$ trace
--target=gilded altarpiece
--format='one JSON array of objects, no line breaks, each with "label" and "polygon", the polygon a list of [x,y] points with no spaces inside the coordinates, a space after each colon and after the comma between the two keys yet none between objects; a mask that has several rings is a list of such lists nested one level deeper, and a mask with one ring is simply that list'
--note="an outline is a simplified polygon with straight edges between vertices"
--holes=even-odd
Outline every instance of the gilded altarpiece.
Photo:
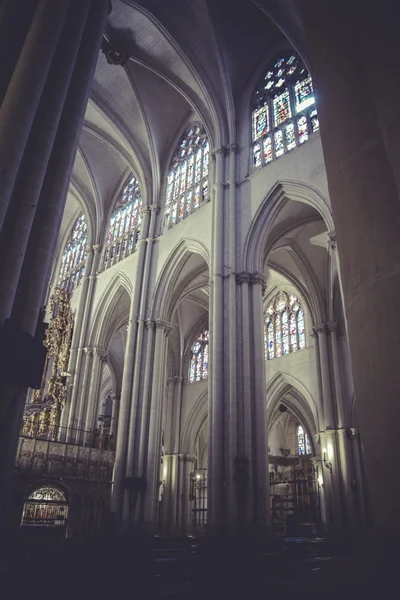
[{"label": "gilded altarpiece", "polygon": [[43,343],[47,349],[47,354],[40,389],[34,392],[29,403],[26,405],[21,435],[27,437],[54,440],[58,439],[61,415],[66,400],[67,392],[66,382],[73,328],[73,316],[68,296],[65,291],[57,287],[50,301],[50,311],[51,317]]}]

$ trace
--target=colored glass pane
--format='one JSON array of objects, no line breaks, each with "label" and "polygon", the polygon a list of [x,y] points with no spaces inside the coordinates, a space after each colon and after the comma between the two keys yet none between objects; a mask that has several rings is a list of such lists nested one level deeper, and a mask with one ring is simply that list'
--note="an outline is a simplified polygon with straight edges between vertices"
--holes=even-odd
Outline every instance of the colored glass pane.
[{"label": "colored glass pane", "polygon": [[254,167],[258,167],[261,166],[261,147],[259,143],[257,142],[253,147],[253,161]]},{"label": "colored glass pane", "polygon": [[318,117],[317,112],[318,111],[315,110],[311,111],[310,116],[312,131],[315,132],[319,130],[319,121]]},{"label": "colored glass pane", "polygon": [[282,338],[281,323],[281,319],[279,314],[275,316],[275,342],[276,356],[278,357],[282,356]]},{"label": "colored glass pane", "polygon": [[297,113],[307,108],[316,102],[313,93],[312,78],[309,76],[301,81],[296,82],[294,90],[295,90],[295,94],[296,110]]},{"label": "colored glass pane", "polygon": [[298,348],[297,339],[297,326],[296,317],[294,313],[291,313],[290,318],[290,347],[292,352],[296,352]]},{"label": "colored glass pane", "polygon": [[297,316],[298,336],[299,344],[299,348],[302,349],[305,347],[305,339],[304,318],[304,314],[302,310],[299,310]]},{"label": "colored glass pane", "polygon": [[287,310],[285,310],[282,315],[282,337],[283,353],[284,355],[289,353],[289,333],[288,318],[288,314]]},{"label": "colored glass pane", "polygon": [[297,122],[298,126],[299,138],[300,144],[302,144],[307,141],[309,136],[308,133],[308,126],[307,119],[305,116],[301,116],[298,120]]},{"label": "colored glass pane", "polygon": [[[165,218],[165,225],[168,227],[182,220],[200,206],[200,200],[207,200],[209,161],[209,145],[206,132],[202,125],[198,124],[190,127],[186,130],[176,151],[171,164],[166,193]],[[170,209],[171,197],[174,203],[172,210]],[[169,185],[173,177],[173,185],[170,190]]]},{"label": "colored glass pane", "polygon": [[310,439],[306,432],[305,434],[305,445],[306,453],[307,455],[312,454],[312,449]]},{"label": "colored glass pane", "polygon": [[303,427],[300,424],[297,429],[297,433],[298,453],[300,455],[304,455],[306,450],[305,441],[305,436]]},{"label": "colored glass pane", "polygon": [[269,131],[269,112],[268,105],[265,105],[253,112],[253,140],[256,140],[261,137]]},{"label": "colored glass pane", "polygon": [[271,139],[268,135],[263,141],[264,162],[267,164],[272,161],[273,156],[272,151],[272,144]]},{"label": "colored glass pane", "polygon": [[277,96],[273,99],[274,121],[274,125],[278,126],[283,123],[292,116],[289,93],[287,89],[283,93]]},{"label": "colored glass pane", "polygon": [[287,150],[290,151],[290,150],[295,148],[296,146],[296,140],[295,135],[294,124],[293,123],[289,123],[286,127],[285,131],[286,135],[286,142]]},{"label": "colored glass pane", "polygon": [[268,358],[270,359],[274,358],[275,354],[274,335],[274,329],[273,322],[269,320],[268,327]]},{"label": "colored glass pane", "polygon": [[207,379],[208,375],[209,340],[209,334],[208,330],[204,330],[197,339],[192,346],[190,354],[189,371],[188,376],[191,383],[202,380]]},{"label": "colored glass pane", "polygon": [[59,281],[58,285],[63,289],[70,293],[77,287],[83,274],[86,248],[87,242],[87,227],[83,213],[75,222],[64,250],[59,273]]},{"label": "colored glass pane", "polygon": [[277,130],[274,135],[275,149],[276,158],[284,154],[283,134],[281,130]]},{"label": "colored glass pane", "polygon": [[270,359],[296,351],[305,347],[304,314],[300,307],[300,303],[297,297],[292,294],[288,296],[285,292],[281,291],[276,296],[274,300],[268,304],[266,311],[266,329],[264,336],[266,358]]}]

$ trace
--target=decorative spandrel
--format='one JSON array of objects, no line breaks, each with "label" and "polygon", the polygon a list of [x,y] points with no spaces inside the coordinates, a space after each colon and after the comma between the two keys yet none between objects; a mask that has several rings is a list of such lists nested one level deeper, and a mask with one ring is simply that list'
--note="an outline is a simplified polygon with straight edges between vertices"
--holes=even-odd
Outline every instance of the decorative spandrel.
[{"label": "decorative spandrel", "polygon": [[70,295],[78,285],[84,273],[85,265],[85,258],[87,242],[87,226],[83,213],[76,221],[72,229],[68,240],[65,246],[60,267],[58,286]]},{"label": "decorative spandrel", "polygon": [[192,383],[202,380],[208,379],[209,349],[209,331],[204,329],[192,346],[190,354],[189,373],[189,382]]},{"label": "decorative spandrel", "polygon": [[104,267],[105,269],[113,265],[132,253],[136,250],[139,238],[141,225],[141,215],[140,210],[142,206],[142,196],[139,184],[136,178],[132,174],[122,189],[114,207],[111,217],[107,241],[104,256]]},{"label": "decorative spandrel", "polygon": [[52,487],[46,486],[47,487],[42,487],[36,490],[30,494],[29,498],[30,500],[47,501],[66,502],[66,498],[64,493],[60,489]]},{"label": "decorative spandrel", "polygon": [[265,359],[268,360],[292,353],[305,348],[305,327],[304,314],[299,299],[294,295],[289,295],[285,292],[281,290],[267,306],[264,334]]},{"label": "decorative spandrel", "polygon": [[181,221],[199,208],[201,204],[208,201],[208,181],[210,153],[208,138],[203,125],[198,123],[191,126],[187,129],[182,137],[172,160],[167,182],[164,218],[165,227],[169,228]]},{"label": "decorative spandrel", "polygon": [[[268,66],[265,74],[258,84],[253,96],[252,111],[253,167],[257,168],[264,165],[303,144],[308,140],[310,135],[319,129],[319,125],[317,113],[315,106],[315,98],[312,79],[300,57],[294,52],[284,52]],[[269,149],[265,144],[265,139],[274,140]],[[263,152],[259,152],[262,144]]]},{"label": "decorative spandrel", "polygon": [[69,360],[73,328],[73,316],[68,295],[64,290],[57,288],[50,300],[50,312],[52,316],[48,325],[43,343],[47,350],[45,364],[42,379],[41,387],[33,393],[31,402],[26,404],[21,435],[28,437],[40,437],[53,440],[57,439],[60,423],[61,413],[65,405],[67,392],[66,380]]}]

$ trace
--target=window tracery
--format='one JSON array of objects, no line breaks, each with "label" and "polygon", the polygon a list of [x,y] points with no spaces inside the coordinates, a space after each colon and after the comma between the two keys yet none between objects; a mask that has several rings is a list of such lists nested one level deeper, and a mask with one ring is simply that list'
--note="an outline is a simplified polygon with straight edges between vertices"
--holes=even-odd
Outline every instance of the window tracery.
[{"label": "window tracery", "polygon": [[85,265],[85,255],[87,243],[87,227],[84,215],[82,214],[77,219],[72,229],[64,250],[60,269],[58,286],[70,295],[77,287],[84,273]]},{"label": "window tracery", "polygon": [[135,177],[132,174],[121,191],[116,203],[111,217],[109,230],[104,257],[104,270],[131,254],[136,250],[139,238],[142,218],[140,211],[142,204],[142,196],[139,184]]},{"label": "window tracery", "polygon": [[189,382],[191,383],[207,379],[208,375],[209,349],[209,332],[206,328],[198,337],[192,346],[190,354],[189,375]]},{"label": "window tracery", "polygon": [[265,359],[268,360],[301,350],[305,348],[305,333],[304,312],[297,296],[281,291],[276,296],[274,300],[269,303],[266,312],[266,319],[264,327],[264,337]]},{"label": "window tracery", "polygon": [[308,435],[302,426],[298,424],[297,431],[297,445],[298,455],[307,455],[312,454],[312,450],[310,440]]},{"label": "window tracery", "polygon": [[252,107],[253,168],[265,165],[307,141],[310,135],[319,130],[319,122],[316,107],[312,79],[300,57],[294,52],[281,53],[279,58],[270,65],[254,93]]},{"label": "window tracery", "polygon": [[169,228],[185,218],[198,209],[201,204],[208,201],[209,148],[207,133],[201,124],[194,124],[187,129],[182,137],[174,156],[168,176],[167,183],[164,222],[165,228]]}]

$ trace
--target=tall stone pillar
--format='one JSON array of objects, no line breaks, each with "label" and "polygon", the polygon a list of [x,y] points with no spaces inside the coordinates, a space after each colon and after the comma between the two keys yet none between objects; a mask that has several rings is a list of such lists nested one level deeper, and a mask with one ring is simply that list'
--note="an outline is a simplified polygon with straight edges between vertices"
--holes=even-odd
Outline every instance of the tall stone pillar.
[{"label": "tall stone pillar", "polygon": [[221,147],[214,150],[213,155],[215,162],[214,195],[213,202],[213,255],[211,269],[212,292],[210,298],[210,358],[211,368],[210,372],[209,417],[209,446],[212,450],[209,454],[208,468],[210,484],[208,490],[209,505],[208,520],[210,530],[217,532],[222,530],[224,526],[224,489],[226,477],[224,459],[224,414],[225,410],[224,383],[224,290],[223,282],[224,272],[223,258],[224,254],[224,170],[225,148]]},{"label": "tall stone pillar", "polygon": [[[1,79],[4,96],[0,111],[0,150],[3,173],[0,184],[0,223],[3,227],[0,236],[0,248],[9,247],[9,258],[14,266],[11,273],[8,260],[4,262],[0,275],[2,290],[0,351],[4,359],[0,367],[0,453],[2,457],[0,468],[1,540],[6,539],[12,473],[27,387],[32,384],[30,372],[41,342],[34,337],[45,296],[49,275],[49,267],[53,259],[79,137],[109,7],[107,0],[84,0],[78,3],[67,0],[59,6],[50,0],[42,0],[21,17],[21,7],[19,2],[3,4],[0,14],[0,29],[4,27],[4,18],[15,23],[19,18],[26,33],[24,41],[19,34],[7,37],[11,52]],[[26,14],[32,15],[29,26],[26,21]],[[15,341],[12,350],[9,344],[10,339]]]},{"label": "tall stone pillar", "polygon": [[144,524],[147,530],[154,531],[158,516],[157,511],[160,480],[161,454],[161,420],[165,391],[165,383],[164,376],[167,338],[172,330],[168,324],[161,320],[156,320],[156,331],[154,348],[153,371],[153,383],[151,391],[148,432],[146,437],[148,441],[147,448],[146,471],[144,472],[146,480],[146,490],[142,497],[143,506],[142,507]]},{"label": "tall stone pillar", "polygon": [[[135,356],[137,345],[137,324],[139,313],[141,290],[141,285],[135,285],[131,301],[126,344],[121,392],[121,397],[115,460],[111,501],[111,509],[117,524],[121,516],[124,493],[124,484],[129,438],[129,429],[132,406],[132,393],[134,372]],[[150,220],[150,211],[146,210],[143,213],[143,218],[137,252],[137,273],[141,272],[143,268],[146,254]]]},{"label": "tall stone pillar", "polygon": [[90,376],[89,394],[88,395],[85,419],[85,424],[84,426],[85,430],[93,434],[97,426],[96,417],[98,410],[98,406],[100,390],[101,378],[103,367],[108,362],[108,352],[102,348],[96,347],[94,350],[92,370]]},{"label": "tall stone pillar", "polygon": [[359,422],[375,524],[375,536],[384,540],[400,534],[400,513],[398,509],[398,479],[392,475],[396,470],[397,440],[400,423],[400,375],[398,365],[400,350],[400,202],[397,133],[400,129],[400,115],[395,101],[399,88],[398,58],[400,43],[395,24],[398,20],[397,3],[382,3],[378,8],[374,5],[364,5],[361,11],[357,2],[334,2],[316,0],[301,2],[310,51],[309,55],[317,100],[322,142],[339,253],[345,312],[347,323]]},{"label": "tall stone pillar", "polygon": [[111,427],[110,432],[115,445],[115,441],[118,434],[118,425],[120,405],[120,394],[113,393],[112,396],[112,404]]}]

